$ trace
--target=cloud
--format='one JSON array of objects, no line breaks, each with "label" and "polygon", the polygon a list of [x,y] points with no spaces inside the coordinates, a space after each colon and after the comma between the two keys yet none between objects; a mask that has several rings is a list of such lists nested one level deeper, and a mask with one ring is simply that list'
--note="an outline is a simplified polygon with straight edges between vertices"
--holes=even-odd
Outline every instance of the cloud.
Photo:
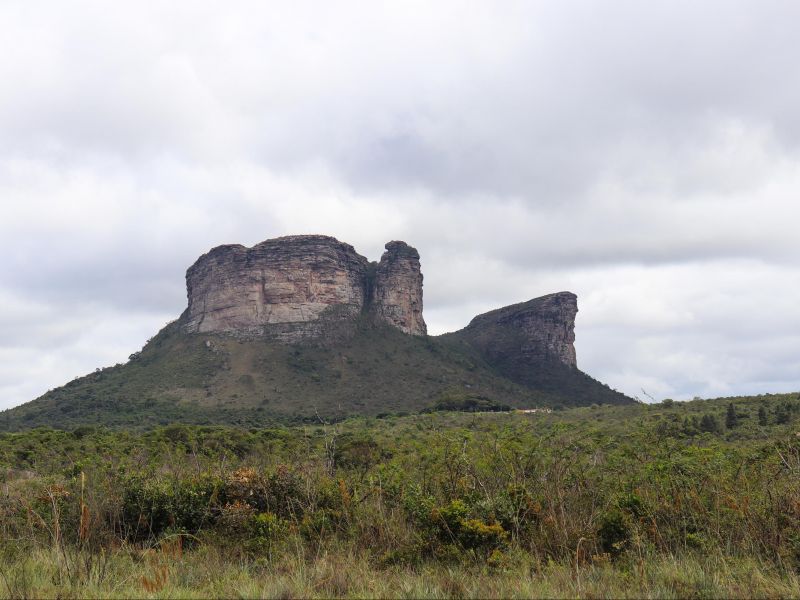
[{"label": "cloud", "polygon": [[649,3],[620,0],[593,5],[582,2],[490,2],[277,4],[254,2],[119,2],[114,5],[88,0],[65,4],[43,0],[0,5],[0,327],[0,406],[16,405],[83,372],[124,359],[185,305],[183,274],[197,256],[219,243],[253,243],[285,233],[328,233],[376,260],[389,239],[404,239],[420,249],[425,277],[426,319],[433,334],[458,328],[479,312],[564,288],[579,293],[578,358],[585,371],[630,394],[678,397],[798,389],[800,264],[795,232],[800,186],[800,83],[792,62],[800,50],[795,29],[800,7],[776,0]]}]

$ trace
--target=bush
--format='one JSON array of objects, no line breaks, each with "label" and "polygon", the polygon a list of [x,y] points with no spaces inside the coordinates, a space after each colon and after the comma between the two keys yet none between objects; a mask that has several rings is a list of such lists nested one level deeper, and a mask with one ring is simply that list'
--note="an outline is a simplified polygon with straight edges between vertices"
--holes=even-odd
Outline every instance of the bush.
[{"label": "bush", "polygon": [[736,412],[735,407],[733,403],[729,403],[727,408],[725,424],[728,429],[733,429],[739,426],[739,418]]},{"label": "bush", "polygon": [[283,541],[288,531],[288,523],[273,513],[268,512],[256,514],[251,518],[250,529],[250,538],[247,543],[248,549],[255,553],[265,553],[270,554],[276,545]]},{"label": "bush", "polygon": [[602,520],[597,532],[597,536],[601,549],[613,557],[615,557],[622,553],[629,541],[630,534],[629,527],[621,513],[615,511],[605,516]]},{"label": "bush", "polygon": [[699,431],[707,433],[719,433],[721,429],[719,422],[715,416],[711,414],[704,414],[700,420],[699,425]]},{"label": "bush", "polygon": [[457,391],[447,391],[436,402],[432,408],[425,412],[440,411],[483,412],[506,412],[511,410],[510,406],[493,400],[486,396]]},{"label": "bush", "polygon": [[470,511],[462,500],[457,499],[442,507],[431,511],[431,519],[438,528],[439,541],[445,544],[451,543],[465,550],[474,552],[476,556],[486,559],[504,544],[508,537],[507,533],[499,523],[494,522],[488,523],[476,518],[468,518]]},{"label": "bush", "polygon": [[194,534],[212,521],[211,500],[220,483],[210,478],[170,482],[136,479],[127,481],[122,496],[121,524],[123,536],[135,541],[157,539],[167,532],[175,531]]}]

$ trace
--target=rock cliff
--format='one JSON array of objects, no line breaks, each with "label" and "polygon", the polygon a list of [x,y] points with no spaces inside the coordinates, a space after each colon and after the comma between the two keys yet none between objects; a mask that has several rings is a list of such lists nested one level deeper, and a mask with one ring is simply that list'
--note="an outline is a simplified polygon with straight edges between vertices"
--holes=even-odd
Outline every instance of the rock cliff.
[{"label": "rock cliff", "polygon": [[248,336],[269,335],[289,342],[322,335],[329,324],[352,321],[361,313],[371,313],[379,320],[410,334],[425,335],[426,329],[422,314],[422,280],[418,252],[403,242],[390,242],[380,264],[371,264],[351,246],[328,236],[304,235],[270,239],[250,248],[239,245],[226,245],[215,248],[199,258],[188,270],[186,275],[188,307],[184,317],[184,330],[190,333],[217,332]]},{"label": "rock cliff", "polygon": [[631,401],[627,397],[601,384],[577,368],[574,340],[574,327],[577,310],[577,297],[569,292],[560,292],[502,308],[477,316],[463,330],[442,336],[446,341],[470,348],[497,373],[518,384],[570,399],[581,398],[580,403],[625,403]]},{"label": "rock cliff", "polygon": [[393,241],[386,244],[386,250],[377,266],[372,295],[373,308],[379,319],[396,327],[406,333],[417,335],[426,335],[427,329],[422,314],[422,284],[423,278],[420,266],[419,255],[416,249],[401,241]]},{"label": "rock cliff", "polygon": [[577,311],[577,296],[569,292],[559,292],[485,313],[472,319],[468,326],[457,333],[485,356],[492,363],[512,359],[521,364],[536,364],[546,361],[554,360],[571,367],[577,366],[574,344],[575,339],[574,328]]}]

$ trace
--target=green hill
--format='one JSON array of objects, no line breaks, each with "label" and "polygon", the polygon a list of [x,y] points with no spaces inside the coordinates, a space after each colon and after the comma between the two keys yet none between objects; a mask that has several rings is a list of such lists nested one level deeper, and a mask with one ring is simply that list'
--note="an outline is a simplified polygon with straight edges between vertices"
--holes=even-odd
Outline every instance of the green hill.
[{"label": "green hill", "polygon": [[347,335],[329,336],[322,341],[288,344],[266,338],[242,340],[222,334],[184,334],[179,320],[167,326],[125,364],[98,370],[49,392],[34,401],[0,413],[0,429],[15,430],[39,426],[70,428],[88,424],[129,427],[146,427],[174,422],[201,424],[260,425],[282,422],[337,420],[350,415],[372,416],[420,411],[432,407],[443,398],[481,398],[511,407],[564,406],[633,402],[629,398],[609,389],[575,368],[543,361],[531,383],[513,381],[472,347],[451,336],[432,337],[407,335],[391,327],[378,325],[363,317]]}]

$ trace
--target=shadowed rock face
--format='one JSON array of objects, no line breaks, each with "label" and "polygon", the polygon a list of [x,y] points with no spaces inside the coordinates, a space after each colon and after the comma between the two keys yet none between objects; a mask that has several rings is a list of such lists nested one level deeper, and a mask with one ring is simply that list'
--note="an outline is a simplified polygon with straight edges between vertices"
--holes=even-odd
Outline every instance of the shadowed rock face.
[{"label": "shadowed rock face", "polygon": [[574,324],[577,311],[577,296],[569,292],[559,292],[485,313],[474,318],[467,327],[456,334],[482,353],[490,364],[503,365],[515,368],[523,368],[527,365],[540,364],[544,361],[556,361],[570,367],[576,367]]},{"label": "shadowed rock face", "polygon": [[251,248],[235,245],[220,246],[200,257],[186,274],[188,302],[184,328],[188,332],[221,332],[249,336],[266,334],[288,341],[321,336],[327,324],[353,320],[363,312],[374,312],[378,319],[406,332],[421,335],[426,331],[422,313],[422,279],[417,251],[402,242],[390,242],[380,264],[374,267],[351,246],[328,236],[309,235],[283,237],[265,241]]},{"label": "shadowed rock face", "polygon": [[631,399],[601,384],[577,368],[574,344],[574,327],[577,310],[577,297],[569,292],[560,292],[502,308],[477,316],[462,330],[442,336],[445,341],[460,347],[466,346],[476,353],[497,373],[517,384],[564,398],[567,405],[581,405],[630,403]]}]

